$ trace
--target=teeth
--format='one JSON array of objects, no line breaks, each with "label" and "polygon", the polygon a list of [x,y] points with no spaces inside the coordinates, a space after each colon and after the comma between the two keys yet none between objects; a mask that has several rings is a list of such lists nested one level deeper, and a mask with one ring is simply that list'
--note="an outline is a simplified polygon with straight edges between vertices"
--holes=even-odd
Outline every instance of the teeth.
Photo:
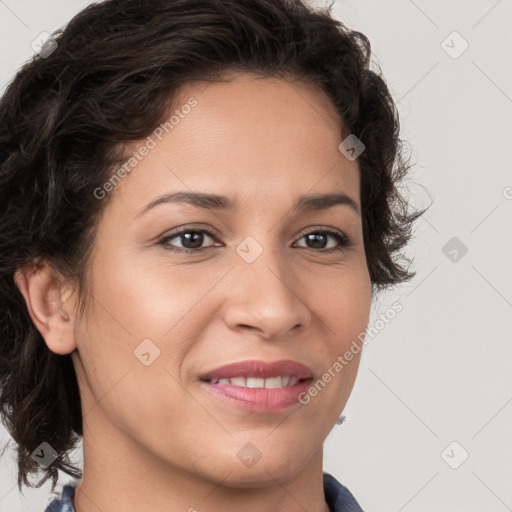
[{"label": "teeth", "polygon": [[223,378],[219,379],[213,379],[209,382],[219,384],[230,384],[235,386],[253,388],[262,388],[273,389],[295,385],[300,380],[294,376],[277,376],[279,377],[265,378],[267,379],[262,378],[250,377],[247,378],[243,377]]},{"label": "teeth", "polygon": [[281,388],[283,385],[282,380],[284,379],[280,376],[276,377],[270,378],[265,379],[265,388]]},{"label": "teeth", "polygon": [[288,386],[292,386],[296,384],[298,382],[298,378],[293,376],[291,377],[290,378],[290,382],[289,380]]},{"label": "teeth", "polygon": [[254,378],[250,377],[246,379],[246,387],[253,388],[264,388],[265,386],[265,379],[261,378]]},{"label": "teeth", "polygon": [[226,380],[230,381],[232,385],[245,387],[246,385],[246,381],[245,377],[233,377],[235,378],[227,379]]}]

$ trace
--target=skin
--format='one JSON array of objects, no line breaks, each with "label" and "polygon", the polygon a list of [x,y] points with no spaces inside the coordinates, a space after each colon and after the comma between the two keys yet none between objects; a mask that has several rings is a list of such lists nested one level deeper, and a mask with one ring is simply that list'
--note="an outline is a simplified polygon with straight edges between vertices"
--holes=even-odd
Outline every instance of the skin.
[{"label": "skin", "polygon": [[[251,412],[224,402],[201,388],[198,375],[222,365],[248,359],[276,360],[291,359],[309,366],[318,380],[368,325],[371,302],[371,284],[365,258],[360,215],[346,204],[319,211],[297,213],[291,209],[299,195],[317,193],[345,193],[361,207],[358,161],[350,161],[337,149],[342,140],[341,121],[329,98],[315,85],[239,74],[226,83],[189,83],[181,89],[175,105],[182,105],[192,96],[199,102],[117,186],[100,219],[87,277],[90,293],[86,315],[78,316],[76,289],[45,264],[18,272],[16,278],[33,320],[50,350],[60,354],[71,353],[81,391],[84,422],[84,477],[75,493],[75,511],[193,511],[223,512],[328,511],[322,484],[323,443],[342,411],[354,385],[361,351],[306,405],[298,404],[276,413]],[[182,190],[224,194],[239,201],[238,211],[204,210],[182,203],[164,203],[137,217],[138,213],[157,196]],[[206,235],[197,254],[172,252],[157,242],[176,228],[217,230],[214,239]],[[353,243],[345,249],[329,234],[323,246],[308,242],[307,233],[324,233],[324,229],[341,230]],[[254,262],[248,264],[235,250],[250,235],[264,250]],[[133,352],[148,337],[161,352],[148,367]],[[253,467],[246,467],[236,455],[250,441],[263,455]],[[167,247],[186,248],[187,239],[179,236],[167,241]]]}]

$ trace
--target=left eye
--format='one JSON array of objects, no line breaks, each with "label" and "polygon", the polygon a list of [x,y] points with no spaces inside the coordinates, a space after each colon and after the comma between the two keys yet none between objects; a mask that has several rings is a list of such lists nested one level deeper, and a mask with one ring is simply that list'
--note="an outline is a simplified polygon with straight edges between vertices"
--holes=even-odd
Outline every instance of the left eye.
[{"label": "left eye", "polygon": [[[162,238],[158,243],[167,249],[172,251],[190,253],[200,251],[204,242],[205,236],[215,240],[215,236],[207,230],[196,230],[186,229]],[[312,231],[301,236],[299,240],[305,239],[307,244],[310,243],[314,245],[306,247],[308,249],[319,249],[323,252],[342,250],[350,246],[351,242],[347,236],[340,232],[325,229],[323,230]],[[338,245],[333,247],[321,247],[327,244],[329,237],[335,240]],[[176,247],[169,242],[177,238],[181,239],[182,243],[182,247]],[[211,245],[203,248],[215,247]]]},{"label": "left eye", "polygon": [[[326,252],[334,250],[342,250],[349,247],[351,244],[351,242],[347,236],[340,232],[328,230],[319,230],[310,232],[302,236],[301,239],[305,238],[309,242],[313,242],[313,247],[306,247],[312,249],[323,249],[323,252]],[[318,247],[327,242],[329,236],[338,242],[338,246],[330,247],[328,248],[324,247]]]}]

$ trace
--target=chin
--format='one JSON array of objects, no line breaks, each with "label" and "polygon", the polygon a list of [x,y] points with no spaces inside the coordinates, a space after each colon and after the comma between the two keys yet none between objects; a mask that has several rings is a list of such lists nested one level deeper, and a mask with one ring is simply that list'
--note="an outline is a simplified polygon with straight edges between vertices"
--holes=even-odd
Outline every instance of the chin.
[{"label": "chin", "polygon": [[277,481],[282,482],[286,482],[298,474],[300,470],[300,467],[289,468],[277,468],[269,463],[258,468],[254,467],[250,469],[242,470],[238,468],[234,471],[223,481],[223,485],[235,488],[261,488],[273,484]]},{"label": "chin", "polygon": [[[236,488],[257,488],[266,486],[276,481],[285,482],[295,477],[304,467],[308,460],[298,459],[296,450],[291,450],[279,458],[274,451],[271,458],[265,458],[264,453],[259,460],[252,465],[246,465],[237,459],[235,463],[227,464],[226,460],[218,470],[225,473],[227,469],[229,474],[222,484]],[[215,471],[215,475],[219,475],[219,471]]]}]

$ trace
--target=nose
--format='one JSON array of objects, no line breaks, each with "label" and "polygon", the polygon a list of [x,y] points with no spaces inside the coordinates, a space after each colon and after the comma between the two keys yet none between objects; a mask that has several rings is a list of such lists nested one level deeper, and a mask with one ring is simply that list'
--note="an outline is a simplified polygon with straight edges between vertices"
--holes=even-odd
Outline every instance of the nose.
[{"label": "nose", "polygon": [[281,339],[294,330],[302,330],[311,322],[311,313],[303,297],[304,290],[300,289],[290,269],[279,255],[266,249],[255,262],[249,263],[242,260],[236,262],[236,268],[231,272],[228,299],[224,309],[224,321],[229,328],[235,330],[251,330],[262,339],[267,340]]}]

